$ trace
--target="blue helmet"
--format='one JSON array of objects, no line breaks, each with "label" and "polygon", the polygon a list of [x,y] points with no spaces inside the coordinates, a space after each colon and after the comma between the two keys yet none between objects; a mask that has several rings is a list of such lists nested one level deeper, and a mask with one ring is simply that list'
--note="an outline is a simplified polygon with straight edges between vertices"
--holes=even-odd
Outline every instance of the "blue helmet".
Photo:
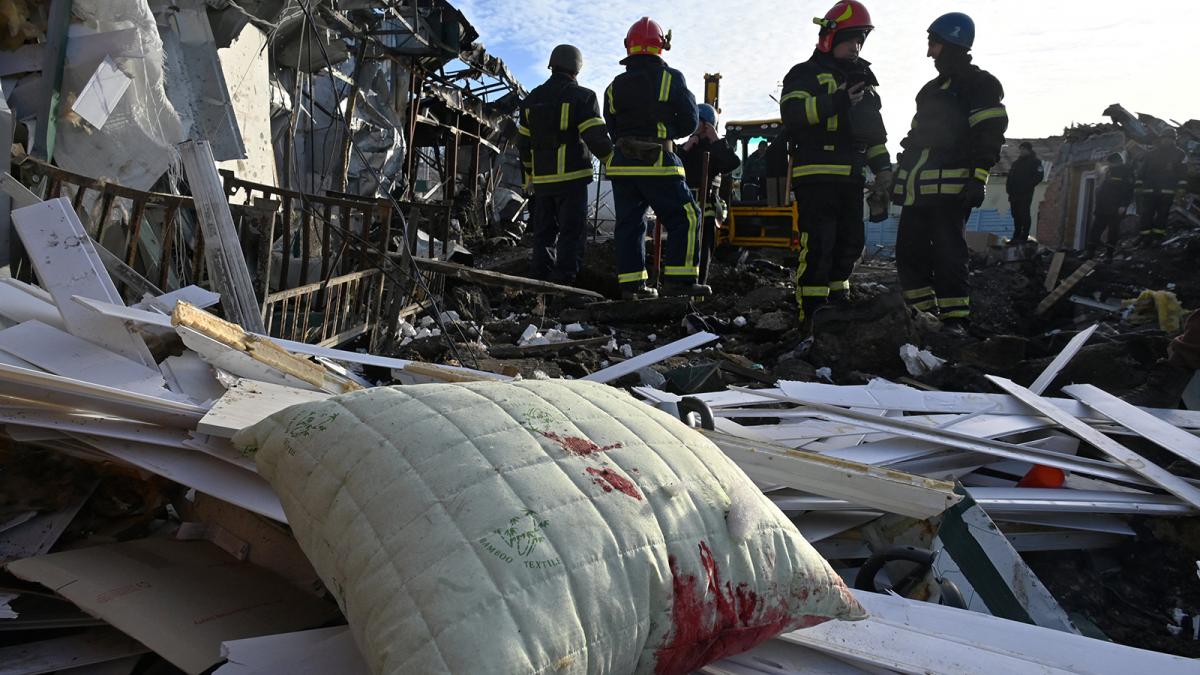
[{"label": "blue helmet", "polygon": [[711,125],[716,126],[717,122],[717,112],[713,106],[706,104],[699,104],[697,108],[700,121],[706,122]]},{"label": "blue helmet", "polygon": [[973,20],[967,15],[959,12],[953,12],[938,17],[930,26],[928,31],[931,36],[944,43],[958,46],[968,50],[972,47],[975,35],[975,28]]}]

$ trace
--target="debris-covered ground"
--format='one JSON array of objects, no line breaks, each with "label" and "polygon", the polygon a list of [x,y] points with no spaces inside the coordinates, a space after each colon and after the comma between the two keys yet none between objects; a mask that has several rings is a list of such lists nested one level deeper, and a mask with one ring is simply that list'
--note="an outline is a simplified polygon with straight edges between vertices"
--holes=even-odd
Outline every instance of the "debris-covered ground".
[{"label": "debris-covered ground", "polygon": [[[726,252],[711,274],[715,296],[695,302],[570,304],[545,296],[466,284],[449,289],[446,307],[484,327],[482,343],[458,344],[463,365],[528,376],[580,377],[700,330],[713,331],[721,339],[686,356],[673,357],[616,381],[616,385],[649,385],[678,395],[723,391],[729,386],[768,387],[779,379],[857,385],[879,377],[949,391],[996,391],[984,375],[1001,375],[1028,386],[1080,329],[1097,321],[1101,328],[1058,377],[1055,383],[1087,382],[1119,396],[1145,387],[1158,361],[1165,358],[1170,335],[1155,322],[1145,323],[1121,306],[1147,290],[1172,291],[1182,307],[1200,307],[1199,233],[1178,232],[1166,246],[1138,246],[1128,240],[1069,293],[1114,307],[1112,312],[1063,299],[1040,316],[1035,308],[1047,296],[1046,279],[1054,254],[1046,248],[1011,262],[1000,262],[1001,250],[974,255],[971,279],[973,320],[969,338],[943,337],[933,323],[907,318],[899,294],[893,262],[883,258],[862,263],[854,276],[850,306],[822,311],[813,344],[802,344],[796,326],[790,255],[776,251]],[[1200,656],[1200,642],[1169,628],[1200,613],[1200,587],[1195,582],[1200,550],[1195,546],[1196,518],[1133,518],[1136,538],[1110,549],[1029,553],[1030,564],[1067,612],[1119,643],[1195,657]],[[611,240],[593,244],[578,286],[613,296]],[[898,352],[910,343],[948,361],[941,369],[912,376]],[[516,275],[525,271],[524,250],[502,249],[482,256],[481,264]],[[438,360],[455,358],[438,338],[426,338],[403,347],[397,355]],[[1132,446],[1145,456],[1187,476],[1189,465],[1147,442],[1133,438]],[[1068,255],[1059,276],[1064,279],[1087,258]],[[556,350],[557,344],[584,343]]]},{"label": "debris-covered ground", "polygon": [[[1004,209],[980,208],[971,215],[973,325],[964,337],[903,306],[894,261],[875,252],[859,264],[847,303],[820,310],[809,340],[798,329],[791,251],[724,247],[716,252],[709,298],[618,301],[612,231],[604,231],[604,180],[594,182],[595,237],[572,288],[527,278],[529,194],[518,148],[518,112],[528,92],[460,10],[446,0],[282,3],[250,0],[0,0],[5,105],[0,105],[0,142],[11,151],[0,186],[0,674],[249,675],[265,673],[580,672],[736,675],[1043,672],[1193,674],[1200,642],[1200,377],[1162,363],[1189,310],[1200,308],[1200,120],[1177,124],[1110,105],[1111,124],[1081,124],[1035,143],[1051,171],[1038,193],[1037,243],[1003,247]],[[1169,233],[1157,242],[1123,241],[1110,256],[1082,253],[1103,158],[1120,151],[1135,165],[1166,135],[1176,138],[1192,169],[1173,200]],[[986,183],[995,203],[1020,139],[1011,139]],[[705,76],[705,96],[718,92],[720,76]]]}]

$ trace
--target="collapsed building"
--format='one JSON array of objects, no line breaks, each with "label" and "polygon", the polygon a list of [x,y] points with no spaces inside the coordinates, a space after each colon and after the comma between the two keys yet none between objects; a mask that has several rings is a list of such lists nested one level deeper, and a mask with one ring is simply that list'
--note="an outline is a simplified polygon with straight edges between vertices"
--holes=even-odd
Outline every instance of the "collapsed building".
[{"label": "collapsed building", "polygon": [[961,339],[941,333],[928,317],[905,314],[891,260],[872,249],[857,270],[850,307],[825,315],[809,343],[795,326],[794,254],[785,248],[721,251],[710,299],[617,302],[603,182],[595,186],[589,256],[574,288],[524,278],[522,167],[511,148],[514,113],[525,90],[453,5],[442,0],[237,0],[0,2],[1,133],[13,149],[1,186],[0,296],[0,672],[196,673],[485,671],[779,673],[1191,672],[1200,653],[1200,584],[1196,584],[1200,379],[1173,400],[1130,403],[1116,398],[1155,388],[1155,374],[1186,309],[1198,307],[1196,190],[1177,202],[1170,237],[1151,250],[1125,242],[1106,264],[1076,255],[1086,235],[1097,162],[1116,146],[1132,153],[1166,122],[1111,109],[1114,122],[1035,144],[1048,165],[1034,247],[1002,247],[1004,157],[972,226],[974,333]]}]

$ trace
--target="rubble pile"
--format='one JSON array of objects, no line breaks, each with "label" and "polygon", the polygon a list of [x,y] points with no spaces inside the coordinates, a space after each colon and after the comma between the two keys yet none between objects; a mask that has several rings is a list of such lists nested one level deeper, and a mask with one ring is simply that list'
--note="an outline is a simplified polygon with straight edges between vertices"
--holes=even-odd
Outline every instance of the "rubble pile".
[{"label": "rubble pile", "polygon": [[[0,333],[4,498],[0,550],[8,573],[4,584],[6,655],[38,653],[51,670],[65,658],[144,665],[160,659],[186,672],[239,672],[245,658],[277,669],[294,665],[297,654],[319,655],[340,672],[367,672],[339,610],[289,530],[279,499],[248,456],[230,442],[235,433],[284,408],[390,383],[508,381],[510,376],[467,367],[474,359],[501,372],[522,361],[545,372],[556,362],[598,382],[630,382],[637,397],[699,427],[749,477],[847,581],[871,617],[787,634],[746,654],[706,667],[705,672],[737,671],[762,653],[794,663],[825,659],[903,670],[896,660],[929,669],[970,644],[974,658],[999,658],[1005,640],[1022,640],[1017,658],[1080,672],[1112,672],[1098,665],[1098,654],[1125,669],[1187,672],[1185,660],[1090,640],[1069,656],[1053,646],[1105,636],[1130,644],[1188,655],[1188,620],[1198,598],[1188,579],[1187,543],[1200,493],[1191,479],[1200,464],[1200,412],[1131,406],[1094,385],[1063,385],[1088,352],[1140,329],[1113,317],[1080,331],[1053,329],[1070,342],[1026,338],[1019,369],[1037,370],[1029,387],[984,371],[983,362],[1022,350],[995,346],[996,337],[950,345],[914,326],[891,340],[913,339],[858,371],[826,363],[820,339],[807,349],[812,375],[788,379],[733,350],[761,356],[795,352],[762,318],[787,309],[784,267],[763,262],[721,272],[757,285],[746,323],[720,316],[601,324],[586,318],[604,303],[560,310],[579,319],[551,324],[545,295],[469,283],[445,292],[475,306],[414,318],[408,346],[455,336],[459,351],[475,344],[475,356],[439,365],[254,336],[183,299],[214,307],[218,297],[195,288],[132,305],[104,300],[107,276],[74,285],[65,299],[53,267],[38,267],[38,286],[7,278]],[[58,241],[79,225],[60,199],[14,211],[26,248],[39,251],[37,236]],[[850,312],[883,316],[896,308],[883,270],[867,270]],[[977,371],[985,392],[932,389],[955,369]],[[1115,573],[1139,562],[1167,572],[1137,590]],[[74,334],[76,306],[114,342],[101,345]],[[1112,614],[1113,600],[1080,583],[1088,578],[1144,615],[1132,622]],[[894,654],[900,630],[915,631],[937,645]],[[507,350],[572,350],[573,356],[492,357]],[[160,374],[113,350],[145,348]],[[991,623],[952,621],[939,613],[965,611]],[[75,252],[103,271],[93,246]],[[905,600],[871,595],[884,587],[921,602]],[[730,294],[705,306],[740,309]],[[1044,327],[1091,315],[1049,316]],[[1144,546],[1159,552],[1151,563],[1134,553]],[[1059,348],[1044,368],[1035,356]],[[1009,275],[1038,264],[1036,259],[1011,267]],[[68,213],[65,225],[48,220],[55,213]],[[1144,614],[1164,616],[1155,629]]]},{"label": "rubble pile", "polygon": [[[571,287],[530,278],[526,197],[513,117],[526,91],[450,2],[0,1],[1,139],[13,152],[0,173],[0,673],[200,674],[405,672],[406,662],[449,671],[728,673],[1195,673],[1200,646],[1200,376],[1171,369],[1167,349],[1200,301],[1200,120],[1179,125],[1111,105],[1112,124],[1078,125],[1036,146],[1053,157],[1033,241],[1008,245],[993,231],[970,232],[972,325],[966,335],[904,305],[894,263],[878,251],[859,262],[846,300],[818,310],[809,337],[798,327],[793,250],[718,247],[706,297],[619,301],[612,232],[600,223],[603,186],[597,183],[585,266]],[[1135,158],[1168,128],[1178,133],[1193,173],[1172,206],[1166,236],[1135,240],[1137,213],[1124,213],[1120,240],[1104,255],[1087,249],[1099,158],[1118,151]]]}]

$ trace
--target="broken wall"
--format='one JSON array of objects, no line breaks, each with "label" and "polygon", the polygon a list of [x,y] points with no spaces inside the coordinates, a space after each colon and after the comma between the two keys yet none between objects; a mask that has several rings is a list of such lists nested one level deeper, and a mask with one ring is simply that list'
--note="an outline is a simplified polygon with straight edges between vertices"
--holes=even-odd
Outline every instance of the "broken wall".
[{"label": "broken wall", "polygon": [[218,49],[218,54],[232,106],[241,134],[245,157],[218,162],[220,168],[232,170],[242,179],[269,185],[278,185],[271,127],[271,79],[266,34],[255,26],[247,24],[227,48]]}]

